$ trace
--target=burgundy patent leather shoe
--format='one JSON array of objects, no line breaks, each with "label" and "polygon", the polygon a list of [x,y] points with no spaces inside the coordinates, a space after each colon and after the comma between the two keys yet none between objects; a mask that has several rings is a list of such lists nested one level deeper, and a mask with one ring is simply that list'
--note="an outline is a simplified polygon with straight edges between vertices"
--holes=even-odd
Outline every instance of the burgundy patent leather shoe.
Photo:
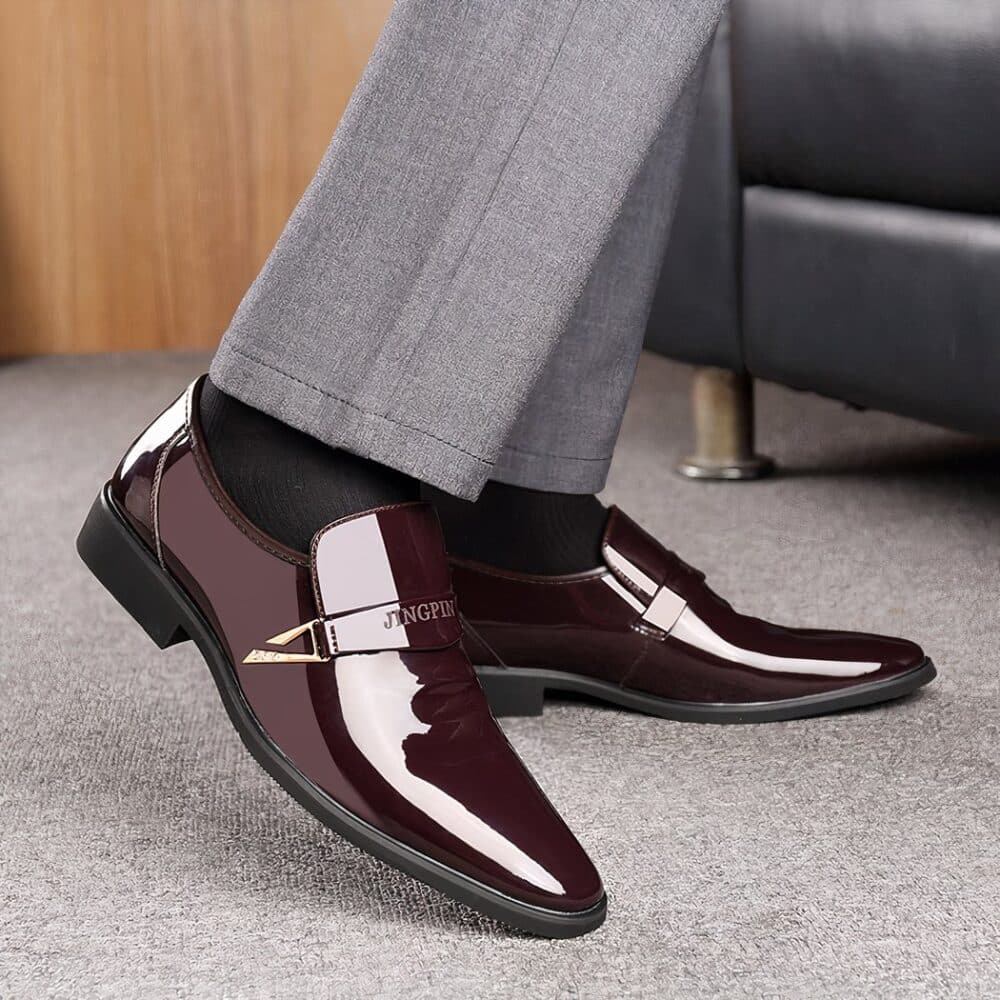
[{"label": "burgundy patent leather shoe", "polygon": [[462,614],[466,646],[496,714],[539,714],[547,689],[576,692],[669,719],[704,722],[763,722],[805,717],[884,701],[904,695],[934,679],[935,667],[916,644],[900,639],[854,633],[785,628],[739,614],[705,585],[703,574],[685,564],[616,508],[611,508],[602,543],[605,565],[591,571],[559,577],[522,575],[467,561],[452,559],[452,578]]},{"label": "burgundy patent leather shoe", "polygon": [[281,786],[328,826],[371,854],[492,917],[534,934],[571,937],[596,928],[604,919],[607,904],[598,874],[578,843],[525,768],[496,723],[460,641],[460,631],[440,529],[433,508],[420,502],[388,506],[338,521],[316,534],[309,554],[295,552],[262,533],[235,508],[214,472],[197,422],[199,381],[139,437],[92,508],[77,543],[88,567],[161,648],[192,638],[207,661],[229,716],[248,749]]}]

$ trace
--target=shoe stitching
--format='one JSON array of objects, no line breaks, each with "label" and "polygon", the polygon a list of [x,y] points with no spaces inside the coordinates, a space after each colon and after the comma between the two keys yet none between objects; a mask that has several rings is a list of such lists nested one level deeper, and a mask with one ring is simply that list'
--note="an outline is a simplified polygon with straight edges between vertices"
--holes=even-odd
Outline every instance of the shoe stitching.
[{"label": "shoe stitching", "polygon": [[[193,427],[193,404],[195,393],[195,388],[201,380],[197,379],[188,386],[185,395],[185,419],[184,424],[187,429]],[[194,440],[192,434],[192,441]]]},{"label": "shoe stitching", "polygon": [[308,555],[299,555],[294,558],[292,553],[281,551],[268,544],[256,529],[252,531],[233,514],[230,509],[232,502],[220,495],[213,485],[214,476],[209,463],[202,456],[202,451],[198,443],[198,436],[195,431],[191,407],[194,396],[194,384],[192,386],[188,401],[185,430],[190,436],[190,450],[203,483],[218,507],[236,528],[255,545],[289,564],[299,566],[309,566]]},{"label": "shoe stitching", "polygon": [[217,506],[237,529],[254,544],[265,551],[287,563],[298,566],[309,566],[309,561],[307,557],[292,558],[290,554],[279,550],[270,545],[254,532],[253,532],[230,512],[224,499],[218,494],[206,472],[204,461],[201,455],[201,450],[192,436],[191,452],[194,457],[199,473],[205,486],[209,491]]},{"label": "shoe stitching", "polygon": [[619,684],[620,688],[626,688],[640,665],[647,657],[650,647],[649,636],[644,644],[640,652],[625,672]]},{"label": "shoe stitching", "polygon": [[167,460],[172,450],[187,431],[187,422],[183,427],[176,431],[164,447],[158,459],[151,486],[150,497],[150,518],[153,532],[156,555],[161,568],[166,569],[158,519],[159,511],[159,494],[161,482]]},{"label": "shoe stitching", "polygon": [[[614,547],[607,541],[601,544],[601,550],[608,568],[617,581],[637,597],[648,604],[652,596],[646,593],[625,574],[617,569],[607,555],[608,550]],[[658,588],[663,586],[662,582],[654,580]]]}]

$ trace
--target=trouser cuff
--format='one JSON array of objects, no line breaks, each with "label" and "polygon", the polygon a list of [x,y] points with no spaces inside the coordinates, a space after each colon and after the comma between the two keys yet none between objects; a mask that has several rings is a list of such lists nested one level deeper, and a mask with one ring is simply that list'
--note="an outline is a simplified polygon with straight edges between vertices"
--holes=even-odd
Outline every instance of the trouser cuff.
[{"label": "trouser cuff", "polygon": [[502,451],[489,476],[493,480],[513,485],[541,491],[583,494],[599,493],[605,486],[611,461],[611,457],[576,457],[530,452],[507,446]]},{"label": "trouser cuff", "polygon": [[475,500],[488,478],[492,478],[493,462],[462,448],[460,443],[446,441],[422,429],[368,410],[353,400],[338,398],[294,375],[246,354],[223,342],[211,365],[209,376],[218,388],[242,402],[335,448],[339,448],[389,467],[464,499]]}]

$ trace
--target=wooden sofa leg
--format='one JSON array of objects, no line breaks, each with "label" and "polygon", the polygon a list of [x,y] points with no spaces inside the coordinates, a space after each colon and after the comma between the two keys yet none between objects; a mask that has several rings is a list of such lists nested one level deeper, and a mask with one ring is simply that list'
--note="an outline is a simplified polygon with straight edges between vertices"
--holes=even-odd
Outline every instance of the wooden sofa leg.
[{"label": "wooden sofa leg", "polygon": [[732,480],[756,479],[771,473],[774,468],[773,460],[754,453],[754,407],[753,380],[749,375],[718,368],[703,367],[695,370],[692,388],[692,403],[695,439],[695,452],[678,463],[675,470],[682,476],[694,479]]}]

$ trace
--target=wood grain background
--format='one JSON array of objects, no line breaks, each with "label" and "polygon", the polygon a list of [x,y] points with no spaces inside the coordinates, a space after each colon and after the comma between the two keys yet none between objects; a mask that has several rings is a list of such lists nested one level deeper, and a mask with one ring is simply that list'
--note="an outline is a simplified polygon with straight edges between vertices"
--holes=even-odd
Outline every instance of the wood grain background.
[{"label": "wood grain background", "polygon": [[392,0],[0,0],[0,355],[214,346],[316,167],[382,27]]}]

